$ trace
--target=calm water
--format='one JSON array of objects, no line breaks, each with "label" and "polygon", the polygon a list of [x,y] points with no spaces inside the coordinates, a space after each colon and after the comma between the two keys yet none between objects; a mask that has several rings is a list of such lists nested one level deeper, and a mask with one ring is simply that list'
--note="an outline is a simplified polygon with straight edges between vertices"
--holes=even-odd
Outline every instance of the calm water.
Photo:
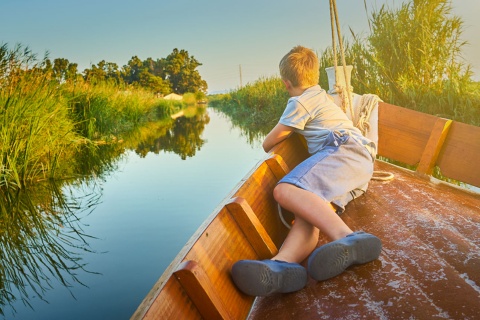
[{"label": "calm water", "polygon": [[[85,286],[71,281],[70,291],[57,280],[51,281],[52,289],[47,290],[43,297],[48,303],[42,300],[33,292],[27,290],[33,310],[19,301],[14,302],[15,314],[9,306],[4,310],[6,319],[128,319],[175,256],[208,215],[213,211],[220,202],[264,155],[259,143],[249,144],[237,128],[233,128],[231,122],[213,109],[207,109],[209,120],[202,128],[202,132],[196,136],[189,128],[181,138],[197,140],[185,153],[185,144],[178,148],[172,143],[167,149],[161,146],[170,144],[167,138],[156,139],[153,146],[144,144],[125,151],[120,159],[116,161],[115,170],[74,190],[78,195],[93,192],[96,198],[92,213],[79,215],[84,233],[95,238],[86,238],[92,252],[81,252],[82,261],[88,264],[85,269],[95,273],[88,273],[81,270],[77,271],[77,277]],[[175,137],[174,130],[170,130],[169,138]]]}]

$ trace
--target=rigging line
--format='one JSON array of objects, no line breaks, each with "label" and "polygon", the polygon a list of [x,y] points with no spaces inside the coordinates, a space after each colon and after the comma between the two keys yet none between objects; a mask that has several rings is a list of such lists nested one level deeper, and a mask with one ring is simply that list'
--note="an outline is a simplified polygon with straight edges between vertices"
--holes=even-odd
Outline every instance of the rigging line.
[{"label": "rigging line", "polygon": [[[330,0],[330,11],[332,35],[332,45],[334,56],[335,87],[340,91],[339,93],[342,99],[342,108],[344,104],[345,92],[346,90],[349,107],[349,109],[353,123],[355,115],[354,112],[350,87],[348,83],[346,66],[345,53],[342,40],[338,15],[336,0]],[[378,105],[379,98],[374,95],[369,95],[362,98],[362,106],[357,125],[365,136],[370,127],[368,123],[372,111],[375,105]],[[334,29],[334,19],[336,26],[341,57],[343,66],[343,70],[345,82],[345,88],[338,87],[337,65],[337,57],[335,36]],[[392,180],[395,176],[391,173],[382,171],[374,171],[374,175],[372,176],[372,180],[378,180],[385,181]],[[344,112],[346,112],[346,108],[344,108]]]},{"label": "rigging line", "polygon": [[[351,89],[348,84],[347,77],[347,71],[344,48],[341,35],[340,26],[337,7],[336,4],[336,0],[330,0],[330,15],[331,19],[332,39],[332,46],[334,58],[335,90],[339,93],[342,98],[342,109],[346,114],[345,99],[345,90],[349,106],[349,110],[353,118],[353,109],[352,104]],[[342,62],[343,71],[345,82],[345,88],[339,85],[337,70],[338,60],[336,48],[335,33],[335,24],[337,29],[338,40]]]}]

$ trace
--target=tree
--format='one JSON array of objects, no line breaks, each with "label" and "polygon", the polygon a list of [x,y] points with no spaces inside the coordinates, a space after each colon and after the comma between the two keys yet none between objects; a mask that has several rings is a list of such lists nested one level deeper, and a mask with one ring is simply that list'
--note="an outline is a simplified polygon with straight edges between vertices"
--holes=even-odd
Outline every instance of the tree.
[{"label": "tree", "polygon": [[123,77],[126,83],[131,84],[135,82],[139,82],[140,80],[140,75],[143,69],[143,63],[137,56],[133,56],[128,62],[128,64],[123,67]]},{"label": "tree", "polygon": [[187,92],[195,92],[199,91],[206,92],[207,84],[201,77],[198,71],[196,68],[203,65],[192,56],[190,58],[188,51],[175,48],[172,53],[162,60],[165,67],[166,77],[171,83],[173,91],[180,94]]},{"label": "tree", "polygon": [[157,76],[156,76],[151,73],[146,69],[144,69],[140,74],[139,79],[139,83],[142,87],[147,88],[151,90],[156,93],[163,94],[167,94],[171,92],[171,89],[170,82],[162,79],[161,77]]}]

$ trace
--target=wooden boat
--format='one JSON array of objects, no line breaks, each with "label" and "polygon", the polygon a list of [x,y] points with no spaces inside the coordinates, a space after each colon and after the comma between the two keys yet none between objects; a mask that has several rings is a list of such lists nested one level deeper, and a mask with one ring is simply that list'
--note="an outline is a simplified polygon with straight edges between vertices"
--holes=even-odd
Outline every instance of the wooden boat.
[{"label": "wooden boat", "polygon": [[[355,318],[376,319],[432,318],[471,319],[478,318],[480,307],[480,193],[435,179],[431,175],[435,167],[439,168],[443,176],[480,188],[480,128],[387,104],[379,103],[379,156],[417,167],[414,172],[379,160],[375,162],[376,169],[393,173],[395,178],[389,181],[372,181],[366,194],[349,203],[342,218],[353,230],[364,230],[380,237],[384,243],[380,259],[364,265],[354,266],[335,278],[320,283],[310,279],[306,288],[295,293],[253,298],[237,290],[230,277],[230,270],[233,263],[241,259],[267,259],[276,253],[288,231],[279,218],[272,191],[278,180],[308,155],[304,142],[300,136],[294,135],[274,148],[234,189],[224,202],[213,212],[174,260],[145,298],[132,317],[138,319],[335,319]],[[318,245],[326,243],[327,239],[321,234]]]}]

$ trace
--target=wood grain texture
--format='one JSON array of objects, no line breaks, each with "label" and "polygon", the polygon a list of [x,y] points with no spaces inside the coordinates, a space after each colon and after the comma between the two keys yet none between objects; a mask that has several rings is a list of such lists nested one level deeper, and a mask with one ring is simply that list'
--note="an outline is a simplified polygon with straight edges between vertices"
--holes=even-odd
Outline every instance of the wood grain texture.
[{"label": "wood grain texture", "polygon": [[453,122],[445,141],[444,146],[441,152],[437,163],[443,175],[475,186],[480,187],[480,127],[465,124],[457,122]]},{"label": "wood grain texture", "polygon": [[424,174],[431,175],[436,164],[439,155],[449,131],[451,125],[453,121],[448,119],[438,118],[433,127],[428,141],[422,154],[417,170],[420,173]]},{"label": "wood grain texture", "polygon": [[203,318],[206,319],[218,320],[225,319],[233,319],[224,305],[218,294],[220,293],[215,290],[207,274],[195,261],[188,260],[183,262],[182,262],[174,273],[175,276]]},{"label": "wood grain texture", "polygon": [[[395,173],[395,179],[388,182],[372,181],[366,194],[348,204],[342,218],[353,230],[362,230],[375,234],[382,240],[383,247],[380,259],[364,265],[354,266],[335,278],[321,282],[310,279],[306,288],[295,293],[257,298],[249,319],[407,319],[411,318],[420,319],[446,318],[451,319],[477,319],[480,302],[480,250],[480,195],[463,191],[458,188],[435,180],[423,179],[414,173],[382,162],[376,162],[376,169]],[[330,241],[321,235],[318,246]]]},{"label": "wood grain texture", "polygon": [[438,118],[434,116],[403,108],[385,103],[379,103],[379,131],[378,154],[385,157],[411,165],[416,165],[419,163],[428,141],[432,130]]},{"label": "wood grain texture", "polygon": [[[180,319],[221,318],[244,319],[248,316],[252,319],[284,319],[353,318],[376,319],[433,318],[476,319],[480,301],[480,195],[378,160],[374,169],[394,173],[395,179],[391,181],[372,181],[366,194],[349,203],[342,218],[352,229],[369,231],[382,239],[383,247],[380,259],[361,266],[354,266],[331,280],[320,282],[310,279],[306,288],[295,293],[259,298],[255,300],[237,290],[230,276],[232,264],[241,259],[263,259],[272,256],[281,245],[288,231],[279,219],[277,206],[272,193],[279,179],[308,156],[303,138],[294,133],[290,138],[276,146],[231,192],[195,233],[157,282],[132,317],[134,319]],[[480,128],[458,123],[383,103],[379,107],[379,154],[397,161],[418,166],[419,172],[428,174],[438,165],[443,175],[480,186]],[[319,246],[329,240],[320,235]]]},{"label": "wood grain texture", "polygon": [[259,259],[268,259],[274,256],[278,251],[276,246],[255,214],[245,199],[237,197],[226,204],[226,207],[243,232],[246,238],[250,243],[257,254]]}]

